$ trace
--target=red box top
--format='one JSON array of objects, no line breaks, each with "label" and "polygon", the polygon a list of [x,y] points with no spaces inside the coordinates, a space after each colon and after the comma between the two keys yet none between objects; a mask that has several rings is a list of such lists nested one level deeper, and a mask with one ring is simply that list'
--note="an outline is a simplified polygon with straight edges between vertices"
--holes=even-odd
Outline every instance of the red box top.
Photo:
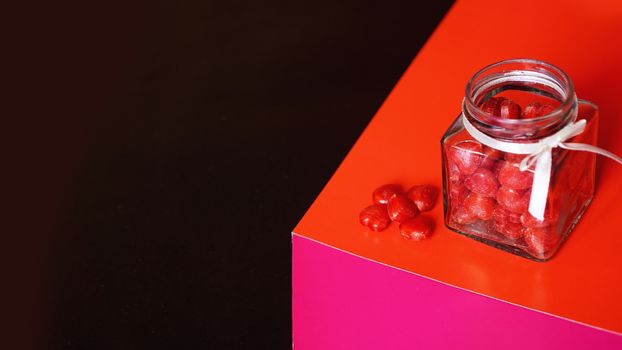
[{"label": "red box top", "polygon": [[362,257],[428,277],[435,280],[512,303],[616,332],[622,333],[622,187],[622,166],[602,158],[598,160],[596,197],[566,243],[551,261],[538,263],[493,248],[450,231],[443,224],[443,211],[440,201],[429,215],[433,216],[437,225],[434,236],[422,243],[402,240],[395,224],[381,233],[370,232],[358,223],[359,210],[371,203],[371,192],[382,183],[396,183],[404,185],[432,184],[441,189],[441,168],[440,137],[459,113],[466,83],[474,72],[486,65],[509,58],[535,58],[554,64],[568,73],[573,80],[579,97],[597,103],[600,108],[599,146],[622,155],[622,44],[622,1],[496,1],[473,0],[456,3],[408,69],[332,178],[295,229],[295,233]]}]

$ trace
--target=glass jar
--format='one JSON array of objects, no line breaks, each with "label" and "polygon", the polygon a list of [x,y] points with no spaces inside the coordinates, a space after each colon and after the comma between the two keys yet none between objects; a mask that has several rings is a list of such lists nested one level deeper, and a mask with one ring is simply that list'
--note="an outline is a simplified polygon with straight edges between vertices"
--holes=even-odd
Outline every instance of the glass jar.
[{"label": "glass jar", "polygon": [[[452,124],[442,138],[443,176],[443,191],[445,223],[451,230],[506,251],[538,261],[545,261],[551,258],[566,239],[593,198],[595,174],[595,154],[562,148],[568,142],[596,145],[598,110],[593,103],[577,99],[571,80],[563,71],[547,63],[529,59],[515,59],[492,64],[477,72],[467,84],[462,113]],[[580,120],[583,128],[569,137],[567,130],[578,125]],[[542,144],[552,142],[556,144],[546,150]]]}]

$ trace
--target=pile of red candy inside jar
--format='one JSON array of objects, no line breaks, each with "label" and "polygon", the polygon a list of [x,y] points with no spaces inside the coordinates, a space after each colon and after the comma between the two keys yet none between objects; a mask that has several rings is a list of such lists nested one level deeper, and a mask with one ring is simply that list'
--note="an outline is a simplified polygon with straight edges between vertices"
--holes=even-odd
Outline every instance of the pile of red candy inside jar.
[{"label": "pile of red candy inside jar", "polygon": [[[547,256],[549,252],[557,247],[560,237],[553,232],[558,216],[552,206],[548,206],[543,220],[537,220],[528,212],[533,178],[533,169],[519,170],[519,164],[525,155],[505,153],[491,148],[471,139],[465,139],[446,146],[446,170],[447,211],[446,222],[451,227],[456,227],[467,234],[509,245],[518,247],[536,257]],[[527,104],[523,109],[516,103],[509,99],[501,97],[492,97],[479,107],[485,112],[501,118],[518,119],[534,118],[551,113],[554,109],[551,105],[534,102]]]}]

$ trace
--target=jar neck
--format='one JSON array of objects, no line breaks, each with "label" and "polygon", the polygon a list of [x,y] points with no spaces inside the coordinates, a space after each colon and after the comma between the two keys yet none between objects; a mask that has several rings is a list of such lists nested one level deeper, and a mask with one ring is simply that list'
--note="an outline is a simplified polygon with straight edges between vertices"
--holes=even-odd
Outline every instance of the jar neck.
[{"label": "jar neck", "polygon": [[[540,61],[525,59],[503,61],[486,67],[474,75],[467,84],[466,92],[463,104],[463,112],[468,121],[479,130],[491,137],[505,141],[528,142],[552,135],[571,122],[575,121],[578,109],[578,102],[572,83],[566,74],[559,69],[551,65]],[[534,118],[524,119],[505,119],[485,112],[478,107],[494,96],[508,90],[521,91],[550,98],[558,101],[559,105],[548,114]]]}]

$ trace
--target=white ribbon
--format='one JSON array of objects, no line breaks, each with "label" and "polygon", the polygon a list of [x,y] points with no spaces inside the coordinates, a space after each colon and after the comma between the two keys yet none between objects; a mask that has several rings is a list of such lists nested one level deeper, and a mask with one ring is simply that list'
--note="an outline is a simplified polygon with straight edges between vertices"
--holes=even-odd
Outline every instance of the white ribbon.
[{"label": "white ribbon", "polygon": [[565,143],[565,141],[580,134],[585,130],[586,124],[585,119],[570,123],[555,134],[532,143],[516,143],[500,141],[487,135],[480,131],[469,122],[463,112],[462,117],[463,125],[467,131],[474,139],[487,146],[504,152],[518,154],[529,154],[519,164],[520,171],[525,171],[535,164],[534,175],[528,212],[538,220],[544,220],[544,215],[549,188],[552,163],[552,149],[556,147],[560,147],[564,149],[576,151],[586,151],[602,155],[610,158],[622,164],[622,158],[612,153],[597,147],[588,144],[576,143]]}]

